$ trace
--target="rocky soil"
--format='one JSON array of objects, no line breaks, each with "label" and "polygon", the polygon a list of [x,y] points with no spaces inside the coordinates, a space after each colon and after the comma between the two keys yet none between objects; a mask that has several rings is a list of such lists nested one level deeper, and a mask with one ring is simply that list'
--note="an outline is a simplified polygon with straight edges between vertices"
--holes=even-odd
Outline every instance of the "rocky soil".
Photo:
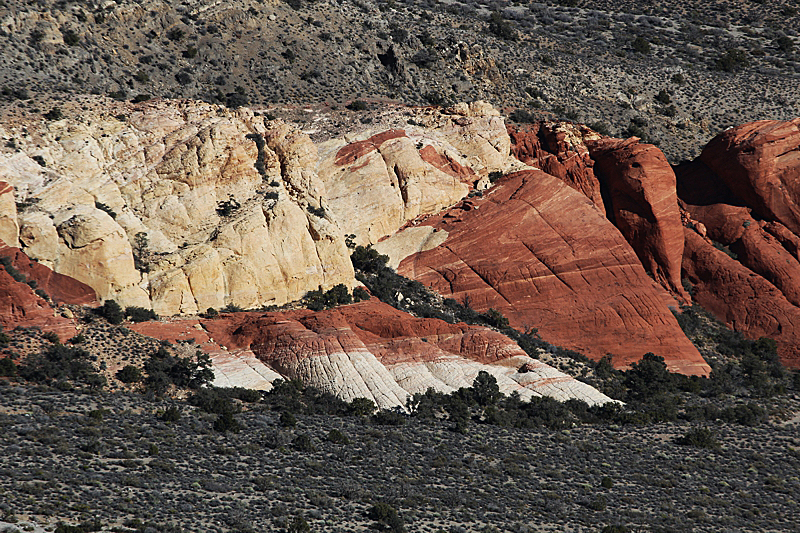
[{"label": "rocky soil", "polygon": [[506,109],[546,110],[560,117],[601,125],[612,133],[633,132],[657,142],[672,162],[691,158],[717,130],[761,118],[787,119],[798,115],[798,11],[793,2],[663,2],[655,6],[621,0],[590,2],[571,0],[537,3],[410,0],[227,2],[204,0],[172,4],[160,0],[75,3],[43,1],[33,5],[17,0],[5,0],[0,8],[0,81],[7,99],[16,100],[20,114],[47,113],[51,108],[26,103],[25,96],[52,92],[55,99],[91,92],[113,95],[117,98],[189,97],[237,105],[248,102],[281,116],[287,104],[324,103],[330,110],[353,100],[423,104],[485,99]]},{"label": "rocky soil", "polygon": [[[238,433],[219,434],[212,430],[210,416],[187,409],[177,422],[164,422],[156,415],[171,403],[147,402],[137,395],[103,394],[92,396],[1,383],[0,492],[3,519],[33,519],[42,525],[59,519],[75,523],[91,520],[129,532],[148,522],[159,531],[261,531],[281,529],[302,515],[314,531],[369,531],[374,524],[365,511],[378,501],[397,508],[409,531],[494,531],[527,532],[585,528],[594,532],[611,523],[653,531],[791,531],[800,519],[795,501],[800,497],[799,462],[796,424],[774,424],[753,428],[712,424],[721,448],[702,449],[676,445],[675,439],[689,429],[688,425],[613,428],[591,425],[562,431],[540,430],[526,431],[474,425],[466,436],[451,431],[439,422],[414,421],[399,427],[377,426],[357,417],[298,416],[295,428],[280,427],[278,414],[258,406],[238,416],[244,429]],[[335,442],[335,430],[346,435],[348,443]]]}]

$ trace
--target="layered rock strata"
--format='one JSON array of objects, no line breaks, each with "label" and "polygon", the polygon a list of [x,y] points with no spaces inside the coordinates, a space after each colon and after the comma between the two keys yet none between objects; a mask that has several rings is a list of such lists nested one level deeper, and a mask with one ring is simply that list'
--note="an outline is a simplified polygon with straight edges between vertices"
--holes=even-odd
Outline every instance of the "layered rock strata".
[{"label": "layered rock strata", "polygon": [[615,366],[623,367],[639,359],[645,352],[653,352],[664,357],[671,370],[691,374],[708,374],[709,368],[683,333],[666,305],[662,289],[649,278],[636,255],[620,233],[586,197],[556,178],[537,169],[509,174],[481,198],[473,198],[463,202],[439,216],[428,219],[423,223],[448,234],[444,243],[430,250],[414,254],[400,262],[399,272],[479,310],[498,309],[519,329],[537,328],[548,341],[579,351],[595,359],[612,353]]}]

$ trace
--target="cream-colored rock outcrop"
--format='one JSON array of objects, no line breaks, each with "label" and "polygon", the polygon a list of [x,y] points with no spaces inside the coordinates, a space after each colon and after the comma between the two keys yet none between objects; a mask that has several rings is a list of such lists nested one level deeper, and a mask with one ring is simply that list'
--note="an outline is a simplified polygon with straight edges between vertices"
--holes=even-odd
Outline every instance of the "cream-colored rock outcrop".
[{"label": "cream-colored rock outcrop", "polygon": [[326,204],[337,220],[347,224],[347,233],[356,234],[356,244],[373,244],[398,230],[407,222],[420,216],[438,212],[462,199],[477,183],[491,172],[510,168],[517,161],[510,156],[510,139],[503,120],[495,109],[485,102],[475,102],[471,104],[460,104],[444,112],[427,109],[416,110],[408,128],[387,131],[368,131],[357,136],[327,141],[319,146],[320,156],[317,171],[326,188]]},{"label": "cream-colored rock outcrop", "polygon": [[0,181],[0,240],[9,246],[15,247],[19,247],[19,226],[13,188],[10,184]]},{"label": "cream-colored rock outcrop", "polygon": [[[317,149],[307,136],[281,121],[269,122],[247,110],[232,111],[198,102],[157,101],[137,106],[104,102],[93,115],[25,125],[9,126],[0,132],[18,139],[19,152],[0,153],[0,178],[14,188],[14,196],[0,195],[0,239],[14,241],[15,233],[27,254],[58,271],[91,285],[101,299],[116,298],[121,304],[151,307],[160,314],[194,313],[231,304],[246,308],[292,301],[317,288],[328,288],[338,283],[353,284],[353,270],[338,221],[317,209],[324,204],[325,189],[315,172]],[[117,120],[121,106],[130,116],[126,121]],[[16,214],[14,201],[28,206]],[[39,155],[46,167],[32,159]]]},{"label": "cream-colored rock outcrop", "polygon": [[[405,111],[414,117],[406,129],[372,131],[315,145],[307,135],[281,120],[268,121],[244,108],[235,111],[193,101],[153,101],[137,105],[85,96],[86,113],[54,121],[34,120],[0,126],[0,134],[17,139],[18,151],[4,150],[0,155],[0,179],[8,184],[0,195],[0,238],[20,245],[30,257],[91,286],[101,299],[115,298],[123,305],[147,306],[162,315],[189,314],[230,305],[248,308],[294,301],[310,290],[355,282],[344,235],[356,234],[356,244],[375,244],[419,216],[436,213],[456,203],[492,171],[511,168],[515,160],[509,156],[510,141],[499,113],[486,103],[460,104],[446,111],[423,109]],[[391,241],[392,256],[416,252],[439,243],[444,235],[421,236],[411,232]],[[25,206],[19,213],[14,203]]]}]

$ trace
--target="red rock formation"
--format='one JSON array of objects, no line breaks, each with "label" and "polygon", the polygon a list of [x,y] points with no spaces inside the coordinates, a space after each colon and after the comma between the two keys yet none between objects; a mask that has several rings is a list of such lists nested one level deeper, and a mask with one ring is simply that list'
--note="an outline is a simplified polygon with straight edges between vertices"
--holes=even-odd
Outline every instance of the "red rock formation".
[{"label": "red rock formation", "polygon": [[765,336],[776,339],[781,360],[790,367],[800,367],[800,308],[792,304],[776,286],[716,248],[688,227],[685,231],[684,268],[686,274],[695,287],[694,299],[730,327],[743,332],[750,338]]},{"label": "red rock formation", "polygon": [[608,190],[606,209],[609,218],[630,243],[646,270],[652,273],[657,281],[685,302],[689,299],[681,284],[681,264],[683,253],[683,231],[676,193],[676,177],[664,154],[657,147],[647,144],[640,144],[636,138],[626,140],[606,138],[586,143],[595,162],[595,171]]},{"label": "red rock formation", "polygon": [[469,385],[481,369],[494,374],[503,393],[518,392],[524,400],[539,395],[550,395],[560,399],[579,398],[591,403],[603,403],[610,400],[592,388],[529,357],[509,338],[488,328],[461,324],[450,324],[440,320],[416,318],[373,299],[368,301],[319,312],[304,310],[268,313],[240,313],[202,322],[215,341],[238,350],[251,350],[263,361],[286,377],[298,379],[349,400],[359,397],[371,398],[381,407],[403,406],[408,395],[426,391],[428,387],[447,392]]},{"label": "red rock formation", "polygon": [[780,222],[796,234],[800,234],[800,117],[789,122],[773,121],[761,121],[747,124],[730,129],[718,135],[705,148],[699,158],[747,205],[763,218]]},{"label": "red rock formation", "polygon": [[512,144],[512,154],[522,162],[541,169],[548,174],[555,176],[586,196],[600,209],[604,209],[603,201],[600,190],[600,184],[592,169],[594,163],[590,157],[586,146],[570,144],[567,140],[567,133],[559,130],[559,124],[539,122],[522,129],[518,126],[508,124],[507,128]]},{"label": "red rock formation", "polygon": [[71,277],[60,274],[37,262],[29,259],[27,255],[18,248],[7,247],[0,240],[0,256],[10,257],[15,268],[25,275],[27,279],[35,281],[38,288],[42,289],[55,303],[61,303],[81,305],[93,305],[97,303],[95,291],[89,286]]},{"label": "red rock formation", "polygon": [[408,257],[398,267],[399,272],[479,310],[498,309],[519,329],[537,327],[542,336],[551,342],[579,351],[596,360],[611,352],[616,366],[623,367],[639,359],[645,352],[653,352],[664,357],[670,369],[691,374],[707,374],[709,368],[683,333],[665,304],[662,291],[646,274],[634,252],[619,232],[588,199],[559,180],[541,171],[523,171],[506,176],[480,200],[472,198],[473,208],[467,211],[460,204],[440,216],[429,218],[425,223],[448,232],[448,239],[437,248]]},{"label": "red rock formation", "polygon": [[346,166],[352,164],[360,158],[369,153],[378,149],[380,145],[389,140],[406,136],[405,130],[389,130],[375,135],[366,140],[351,143],[344,146],[337,152],[336,157],[335,164],[339,166]]},{"label": "red rock formation", "polygon": [[25,283],[15,281],[5,269],[0,266],[0,325],[4,329],[12,329],[18,326],[29,327],[38,327],[47,332],[55,332],[63,341],[73,336],[78,332],[71,321],[54,313],[53,309],[48,302],[36,295],[32,288]]},{"label": "red rock formation", "polygon": [[463,182],[468,182],[476,180],[475,172],[470,168],[462,165],[445,154],[439,154],[434,147],[430,145],[425,145],[419,152],[422,160],[432,165],[436,168],[458,179]]}]

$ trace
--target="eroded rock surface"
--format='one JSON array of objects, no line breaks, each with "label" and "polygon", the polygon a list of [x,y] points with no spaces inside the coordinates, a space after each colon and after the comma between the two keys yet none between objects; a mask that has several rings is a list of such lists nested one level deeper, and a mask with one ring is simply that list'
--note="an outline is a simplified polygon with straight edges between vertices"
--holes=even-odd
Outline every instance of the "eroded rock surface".
[{"label": "eroded rock surface", "polygon": [[479,310],[498,309],[519,329],[537,328],[548,341],[573,349],[597,359],[609,353],[614,355],[614,365],[623,367],[639,359],[645,352],[653,352],[664,357],[671,370],[692,374],[707,374],[709,368],[683,333],[666,305],[663,290],[648,277],[630,245],[590,200],[556,178],[538,170],[529,170],[508,175],[483,197],[465,201],[440,216],[430,218],[424,223],[447,232],[448,237],[442,245],[406,258],[400,265],[399,272]]},{"label": "eroded rock surface", "polygon": [[716,136],[704,149],[699,158],[704,163],[742,200],[763,218],[780,222],[797,235],[800,231],[800,118],[789,121],[759,121],[732,128]]},{"label": "eroded rock surface", "polygon": [[[65,120],[29,125],[28,143],[18,145],[22,151],[0,154],[0,175],[14,188],[15,202],[26,207],[15,215],[3,192],[0,219],[4,233],[13,232],[14,215],[19,220],[19,242],[26,253],[46,266],[91,286],[101,299],[116,298],[121,304],[151,307],[159,314],[193,313],[230,304],[246,307],[283,303],[299,298],[309,290],[353,283],[353,273],[339,223],[320,209],[325,187],[315,174],[316,148],[306,135],[279,121],[267,121],[248,110],[231,111],[199,102],[154,102],[136,106],[106,103],[93,110],[89,121]],[[18,137],[14,128],[1,132]],[[129,116],[123,121],[118,118],[123,110]],[[37,155],[46,167],[32,160]]]},{"label": "eroded rock surface", "polygon": [[416,318],[373,299],[368,301],[319,312],[300,310],[283,312],[226,314],[209,320],[179,319],[130,325],[132,329],[144,334],[173,342],[193,340],[189,346],[196,346],[211,354],[214,365],[215,384],[221,386],[253,386],[268,390],[275,379],[297,379],[348,400],[360,397],[370,398],[381,408],[404,407],[409,394],[424,393],[429,388],[444,392],[470,386],[480,370],[484,370],[495,376],[502,391],[507,394],[517,391],[524,400],[541,394],[564,400],[577,397],[591,404],[605,403],[611,400],[591,387],[528,356],[512,341],[500,333],[484,327],[447,323],[441,320]]},{"label": "eroded rock surface", "polygon": [[683,253],[683,230],[676,192],[676,177],[664,154],[656,146],[639,143],[635,137],[627,140],[606,138],[588,143],[591,156],[595,163],[595,171],[607,189],[606,209],[608,217],[631,245],[645,268],[660,283],[685,303],[689,298],[681,284],[681,264]]}]

